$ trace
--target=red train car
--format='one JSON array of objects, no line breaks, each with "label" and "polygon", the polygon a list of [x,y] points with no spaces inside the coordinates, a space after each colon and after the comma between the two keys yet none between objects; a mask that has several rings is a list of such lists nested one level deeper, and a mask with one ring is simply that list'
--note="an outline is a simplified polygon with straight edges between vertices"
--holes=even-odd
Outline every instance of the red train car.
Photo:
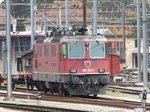
[{"label": "red train car", "polygon": [[82,35],[80,36],[72,36],[54,37],[42,38],[38,39],[34,45],[33,68],[33,79],[35,82],[36,87],[39,89],[45,90],[49,90],[55,92],[59,92],[64,95],[92,95],[97,96],[97,94],[101,93],[101,94],[106,92],[110,78],[110,75],[115,75],[119,74],[120,70],[120,57],[116,55],[109,54],[108,42],[107,42],[106,38],[98,36],[97,37],[93,36]]}]

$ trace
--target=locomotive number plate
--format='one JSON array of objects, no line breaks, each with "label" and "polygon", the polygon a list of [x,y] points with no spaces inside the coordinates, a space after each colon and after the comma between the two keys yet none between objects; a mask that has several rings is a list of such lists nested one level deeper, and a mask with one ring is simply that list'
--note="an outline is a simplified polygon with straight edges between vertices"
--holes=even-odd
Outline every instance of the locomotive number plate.
[{"label": "locomotive number plate", "polygon": [[94,72],[96,70],[94,69],[82,69],[82,72]]}]

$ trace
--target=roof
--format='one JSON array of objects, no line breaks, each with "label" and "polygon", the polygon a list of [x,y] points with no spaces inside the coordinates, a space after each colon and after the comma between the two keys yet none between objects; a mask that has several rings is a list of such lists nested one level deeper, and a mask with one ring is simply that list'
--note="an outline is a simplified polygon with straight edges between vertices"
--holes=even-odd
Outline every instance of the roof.
[{"label": "roof", "polygon": [[73,36],[60,36],[56,37],[58,36],[54,37],[40,38],[35,42],[38,43],[46,43],[61,42],[81,42],[85,41],[83,42],[96,41],[107,41],[107,39],[106,38],[102,36],[98,36],[84,35],[77,35]]},{"label": "roof", "polygon": [[[47,20],[49,24],[55,25],[57,23],[58,19],[57,20],[58,16],[58,9],[59,5],[57,4],[60,4],[61,10],[61,22],[64,23],[66,22],[65,17],[65,1],[54,1],[54,4],[53,5],[48,7],[49,11],[48,9],[47,14],[48,19]],[[69,1],[69,7],[70,23],[75,24],[79,23],[82,24],[83,22],[83,3],[80,1]],[[93,19],[92,15],[93,11],[92,13],[92,8],[91,8],[87,6],[86,11],[86,22],[91,24],[92,22],[92,17]],[[37,12],[36,17],[36,23],[42,23],[43,21],[44,16],[44,12]],[[23,23],[29,24],[30,22],[29,18],[28,20]],[[98,13],[97,15],[99,19],[101,16]],[[102,20],[98,19],[97,21],[100,22],[102,22]],[[107,21],[105,20],[107,19],[103,20],[104,21]]]},{"label": "roof", "polygon": [[[12,32],[11,31],[11,36],[14,37],[31,37],[31,32],[21,31],[23,32],[14,32],[16,33]],[[35,35],[35,37],[39,37],[39,36],[43,37],[44,35],[45,34],[41,33],[36,32]],[[5,37],[6,36],[6,32],[0,32],[0,37]]]},{"label": "roof", "polygon": [[84,41],[106,41],[108,40],[104,37],[102,36],[98,36],[84,35],[80,35],[76,36],[65,36],[59,41],[62,42],[69,42],[67,41],[71,42]]},{"label": "roof", "polygon": [[24,57],[31,54],[32,55],[33,54],[33,50],[28,50],[30,51],[26,51],[21,54],[21,57]]},{"label": "roof", "polygon": [[[122,24],[122,21],[124,20],[120,19],[116,19],[118,20],[114,20],[110,22],[108,23],[110,24]],[[132,23],[126,20],[125,23],[127,24],[129,24]]]}]

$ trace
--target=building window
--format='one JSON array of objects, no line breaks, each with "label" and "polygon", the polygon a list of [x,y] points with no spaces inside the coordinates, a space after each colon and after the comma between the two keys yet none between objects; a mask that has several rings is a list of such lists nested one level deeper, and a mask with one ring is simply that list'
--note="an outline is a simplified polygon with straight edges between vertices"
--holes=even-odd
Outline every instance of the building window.
[{"label": "building window", "polygon": [[0,30],[6,30],[6,25],[2,24],[0,24]]},{"label": "building window", "polygon": [[105,52],[106,57],[109,57],[109,54],[112,54],[113,50],[112,52],[112,43],[106,43],[105,46],[106,51]]},{"label": "building window", "polygon": [[106,11],[107,9],[106,8],[102,8],[102,11]]},{"label": "building window", "polygon": [[137,47],[137,40],[135,40],[135,47]]},{"label": "building window", "polygon": [[2,53],[3,55],[2,46],[2,41],[0,41],[0,61],[2,58]]},{"label": "building window", "polygon": [[46,44],[44,47],[44,56],[48,56],[49,52],[48,54],[48,46]]},{"label": "building window", "polygon": [[31,43],[29,38],[25,38],[17,37],[16,36],[14,44],[15,46],[15,51],[16,55],[17,55],[22,52],[25,51],[29,50],[30,49],[30,45]]},{"label": "building window", "polygon": [[[105,46],[106,48],[106,57],[108,57],[110,53],[111,54],[115,54],[115,42],[110,42],[105,44],[107,45]],[[117,53],[120,57],[120,60],[122,64],[122,60],[124,55],[123,46],[123,42],[117,42]]]},{"label": "building window", "polygon": [[52,56],[56,56],[56,46],[54,45],[52,45]]},{"label": "building window", "polygon": [[26,59],[26,66],[32,66],[32,60],[30,59]]},{"label": "building window", "polygon": [[107,8],[107,11],[112,11],[112,8]]}]

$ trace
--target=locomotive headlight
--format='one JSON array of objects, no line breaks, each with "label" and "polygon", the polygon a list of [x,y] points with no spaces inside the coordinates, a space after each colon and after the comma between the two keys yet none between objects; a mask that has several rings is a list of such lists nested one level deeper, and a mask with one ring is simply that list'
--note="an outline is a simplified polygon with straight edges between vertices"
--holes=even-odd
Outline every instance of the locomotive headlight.
[{"label": "locomotive headlight", "polygon": [[73,73],[77,73],[77,70],[75,69],[71,69],[70,72]]},{"label": "locomotive headlight", "polygon": [[104,73],[105,71],[105,69],[101,68],[97,71],[100,73]]}]

